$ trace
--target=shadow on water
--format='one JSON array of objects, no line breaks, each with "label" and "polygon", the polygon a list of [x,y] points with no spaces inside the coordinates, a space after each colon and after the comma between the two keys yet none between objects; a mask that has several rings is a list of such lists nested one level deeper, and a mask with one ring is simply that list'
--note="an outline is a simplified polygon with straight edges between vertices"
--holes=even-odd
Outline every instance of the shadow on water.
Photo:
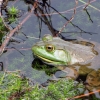
[{"label": "shadow on water", "polygon": [[[12,2],[20,11],[22,16],[19,17],[16,23],[9,23],[9,27],[14,28],[22,21],[22,19],[26,18],[26,14],[32,9],[33,4],[35,8],[34,11],[29,19],[22,27],[22,28],[17,31],[13,37],[15,37],[8,44],[6,49],[7,51],[1,56],[0,61],[0,70],[12,70],[10,71],[17,70],[22,70],[22,71],[26,76],[31,78],[41,83],[43,83],[48,80],[51,76],[53,74],[57,75],[55,76],[57,77],[61,77],[65,75],[65,73],[62,73],[62,71],[58,69],[53,66],[50,66],[43,63],[39,60],[33,58],[33,54],[31,50],[32,45],[33,45],[38,41],[39,41],[41,37],[45,34],[50,33],[54,36],[58,36],[67,41],[69,41],[74,42],[71,40],[77,41],[77,39],[81,40],[82,41],[87,41],[91,44],[92,43],[96,46],[93,47],[97,50],[98,54],[98,57],[97,55],[96,60],[93,61],[93,65],[92,70],[90,65],[89,67],[93,72],[92,73],[88,75],[90,84],[95,85],[94,81],[91,83],[92,80],[94,80],[94,77],[96,82],[100,85],[98,81],[99,79],[99,74],[100,64],[98,59],[100,59],[100,45],[99,47],[100,39],[100,33],[99,35],[100,29],[100,12],[96,8],[100,9],[99,5],[100,1],[96,1],[90,4],[93,6],[88,6],[84,11],[83,9],[85,5],[81,2],[80,1],[78,7],[76,10],[76,14],[74,18],[59,35],[60,30],[66,22],[70,19],[73,14],[73,9],[75,5],[75,3],[71,0],[66,3],[66,0],[57,2],[59,1],[55,0],[56,1],[48,0],[42,0],[37,3],[36,1],[32,0],[21,0],[19,1],[15,1],[17,2],[11,1],[5,2],[4,5],[5,8],[2,8],[2,14],[6,17],[7,17],[5,9],[8,6],[12,6]],[[86,76],[86,74],[84,78],[84,75],[80,75],[77,79],[82,79],[85,83]],[[81,69],[86,71],[88,68],[83,66],[83,69]],[[88,40],[81,39],[78,37],[80,37],[84,38]],[[93,66],[97,66],[98,67],[95,67]],[[82,6],[80,5],[84,5],[84,6]],[[96,76],[93,75],[96,74]],[[93,41],[94,41],[96,42],[92,42]]]},{"label": "shadow on water", "polygon": [[51,75],[55,73],[57,70],[58,72],[58,68],[56,68],[56,67],[44,64],[41,60],[36,58],[37,59],[34,59],[32,63],[32,67],[38,70],[44,70],[46,74],[47,75]]}]

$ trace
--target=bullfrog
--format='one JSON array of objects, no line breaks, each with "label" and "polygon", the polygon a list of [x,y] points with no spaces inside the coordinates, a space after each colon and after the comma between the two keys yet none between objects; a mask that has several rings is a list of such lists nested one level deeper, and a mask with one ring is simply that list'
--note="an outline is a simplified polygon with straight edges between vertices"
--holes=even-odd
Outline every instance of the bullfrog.
[{"label": "bullfrog", "polygon": [[[70,76],[74,77],[74,79],[78,77],[78,75],[82,74],[83,75],[87,75],[86,82],[88,83],[87,88],[92,91],[95,88],[99,89],[100,87],[100,75],[98,74],[100,70],[99,69],[100,66],[98,65],[97,65],[99,61],[98,59],[99,59],[98,55],[98,51],[95,50],[95,45],[92,43],[84,41],[76,41],[74,42],[62,40],[60,37],[52,37],[51,35],[47,34],[41,40],[34,45],[33,45],[32,49],[34,56],[35,56],[42,60],[44,63],[55,66],[59,68],[65,72],[67,73],[66,77],[70,77]],[[99,50],[100,52],[100,49],[98,49]]]}]

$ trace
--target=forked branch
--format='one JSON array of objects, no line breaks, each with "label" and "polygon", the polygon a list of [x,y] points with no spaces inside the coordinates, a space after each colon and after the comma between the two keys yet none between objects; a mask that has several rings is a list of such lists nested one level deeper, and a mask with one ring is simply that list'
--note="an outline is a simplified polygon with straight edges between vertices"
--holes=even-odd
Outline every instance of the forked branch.
[{"label": "forked branch", "polygon": [[68,24],[69,23],[73,20],[76,13],[76,8],[78,4],[78,0],[75,0],[76,6],[75,4],[74,11],[74,12],[72,16],[69,20],[70,21],[67,21],[61,29],[58,34],[60,34],[63,30]]}]

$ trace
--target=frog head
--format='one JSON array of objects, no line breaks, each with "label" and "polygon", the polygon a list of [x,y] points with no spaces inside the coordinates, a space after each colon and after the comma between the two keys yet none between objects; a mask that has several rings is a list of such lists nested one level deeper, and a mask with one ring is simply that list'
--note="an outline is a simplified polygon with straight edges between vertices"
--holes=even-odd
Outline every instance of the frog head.
[{"label": "frog head", "polygon": [[[70,63],[71,59],[71,57],[69,53],[61,46],[57,45],[58,43],[59,42],[54,39],[53,38],[51,35],[45,35],[42,39],[42,40],[36,43],[32,48],[32,50],[35,56],[42,60],[44,62],[51,65],[68,65]],[[60,41],[59,41],[60,43],[62,42]]]}]

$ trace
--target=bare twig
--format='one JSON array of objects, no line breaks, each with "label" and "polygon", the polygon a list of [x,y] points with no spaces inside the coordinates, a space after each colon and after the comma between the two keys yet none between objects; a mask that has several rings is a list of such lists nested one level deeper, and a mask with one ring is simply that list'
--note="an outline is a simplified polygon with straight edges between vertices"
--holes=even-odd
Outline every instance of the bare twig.
[{"label": "bare twig", "polygon": [[83,8],[86,9],[86,7],[90,4],[91,0],[89,0],[85,7]]},{"label": "bare twig", "polygon": [[44,12],[38,5],[38,8],[37,9],[40,14],[43,14],[45,16],[41,16],[43,17],[39,16],[39,14],[38,13],[34,14],[41,19],[45,24],[47,24],[48,27],[52,34],[54,35],[55,31],[53,27],[51,25],[48,19],[45,15],[44,14]]},{"label": "bare twig", "polygon": [[[49,5],[48,3],[46,3],[48,6],[51,7],[54,11],[56,11],[57,13],[50,13],[48,14],[48,13],[44,13],[44,11],[38,6],[37,11],[39,11],[39,14],[36,13],[35,15],[38,17],[41,18],[41,19],[44,23],[47,24],[51,32],[54,36],[57,35],[59,31],[53,28],[49,21],[48,21],[48,18],[46,17],[46,15],[60,14],[65,19],[68,21],[70,20],[68,19],[60,13],[66,13],[73,10],[73,9],[75,9],[75,7],[69,10],[63,12],[58,12],[56,9]],[[81,29],[81,28],[71,22],[70,22],[72,26],[72,25],[77,28],[81,31],[81,33],[89,33],[89,34],[93,34],[91,32],[87,32]],[[78,8],[84,6],[84,5],[78,6],[76,8]],[[96,1],[95,0],[92,0],[91,3]],[[83,11],[83,8],[82,11]],[[42,19],[42,18],[44,18]],[[45,19],[43,20],[43,19]],[[39,3],[39,2],[38,2]],[[86,4],[85,4],[86,5]]]},{"label": "bare twig", "polygon": [[78,0],[75,0],[76,6],[75,4],[74,13],[72,16],[69,20],[70,21],[67,21],[61,29],[58,34],[60,34],[63,30],[68,24],[69,23],[73,20],[76,13],[76,8],[78,4]]},{"label": "bare twig", "polygon": [[100,90],[98,90],[85,94],[74,97],[76,100],[76,98],[80,98],[91,95],[97,93],[99,93],[100,91]]},{"label": "bare twig", "polygon": [[[91,5],[87,5],[90,7],[91,7],[96,10],[100,12],[100,9],[97,8]],[[82,0],[78,0],[81,2],[85,4],[88,4],[84,1]],[[95,0],[95,1],[96,1],[97,0]]]},{"label": "bare twig", "polygon": [[[48,13],[41,14],[41,16],[45,16],[43,15],[47,16],[45,15],[50,15],[63,14],[68,13],[72,13],[72,12],[74,8],[64,11],[57,13],[59,12],[53,12],[48,14]],[[83,5],[78,6],[75,8],[79,8],[87,4],[83,4]],[[91,0],[90,4],[91,3],[92,3],[96,1],[97,0]],[[83,9],[82,10],[83,12]]]},{"label": "bare twig", "polygon": [[[10,31],[10,32],[5,39],[0,48],[0,56],[2,54],[5,49],[5,48],[8,43],[10,39],[18,29],[20,29],[21,26],[30,18],[33,11],[35,9],[33,5],[33,7],[29,13],[27,14],[26,19],[25,17],[19,25],[17,25],[17,27]],[[36,2],[37,2],[37,1],[36,0]]]},{"label": "bare twig", "polygon": [[93,23],[93,20],[92,20],[90,15],[87,9],[85,7],[84,11],[85,10],[88,16],[90,21]]}]

